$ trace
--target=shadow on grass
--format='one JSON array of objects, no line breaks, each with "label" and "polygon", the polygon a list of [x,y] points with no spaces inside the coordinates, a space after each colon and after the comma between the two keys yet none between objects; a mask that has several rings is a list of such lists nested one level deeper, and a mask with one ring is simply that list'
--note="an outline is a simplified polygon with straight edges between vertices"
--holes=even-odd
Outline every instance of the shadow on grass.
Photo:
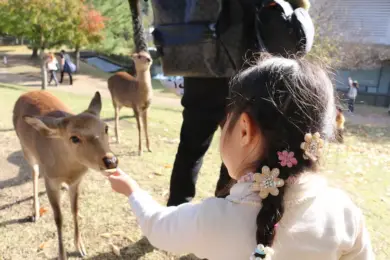
[{"label": "shadow on grass", "polygon": [[[0,211],[5,209],[10,208],[14,206],[18,205],[24,202],[31,200],[33,200],[33,196],[29,196],[31,197],[27,197],[23,199],[21,199],[11,203],[3,205],[0,206]],[[41,191],[43,192],[39,192],[38,195],[40,197],[45,194],[46,194],[46,191]],[[3,223],[0,223],[0,228],[2,224]],[[10,221],[14,221],[16,220],[12,220]]]},{"label": "shadow on grass", "polygon": [[[86,259],[90,260],[97,260],[118,259],[123,259],[136,260],[141,258],[148,253],[149,253],[156,249],[156,248],[152,246],[149,242],[146,237],[143,237],[143,238],[133,244],[130,245],[126,247],[120,249],[121,256],[119,257],[112,253],[105,253],[89,258]],[[193,255],[187,255],[179,258],[177,259],[182,260],[196,260],[199,258],[197,258]]]},{"label": "shadow on grass", "polygon": [[121,257],[119,257],[112,253],[105,253],[94,256],[90,258],[86,258],[89,260],[97,260],[118,259],[127,259],[134,260],[139,259],[148,253],[152,252],[155,248],[150,244],[146,237],[143,237],[143,238],[133,244],[130,245],[126,247],[120,249]]},{"label": "shadow on grass", "polygon": [[32,218],[31,216],[27,216],[27,217],[5,221],[0,223],[0,228],[15,224],[21,224],[28,223],[32,222]]},{"label": "shadow on grass", "polygon": [[0,83],[0,89],[7,89],[19,91],[24,91],[20,88],[22,87],[13,86],[8,84]]},{"label": "shadow on grass", "polygon": [[27,162],[24,159],[24,157],[22,151],[17,151],[10,154],[7,159],[8,162],[15,165],[19,167],[18,175],[15,177],[4,181],[0,181],[0,190],[4,188],[10,188],[8,187],[18,186],[30,181],[31,177],[31,169]]}]

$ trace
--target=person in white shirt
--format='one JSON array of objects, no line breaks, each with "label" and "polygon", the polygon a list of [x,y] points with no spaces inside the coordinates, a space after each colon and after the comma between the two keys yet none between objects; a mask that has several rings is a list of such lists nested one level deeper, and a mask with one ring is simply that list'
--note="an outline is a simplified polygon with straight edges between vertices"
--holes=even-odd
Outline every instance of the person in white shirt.
[{"label": "person in white shirt", "polygon": [[358,93],[358,89],[359,85],[357,81],[352,81],[351,77],[348,78],[349,85],[349,89],[347,94],[348,100],[348,105],[349,111],[353,113],[354,111],[354,106],[356,98]]},{"label": "person in white shirt", "polygon": [[58,86],[58,81],[56,76],[56,72],[58,69],[58,61],[53,53],[50,52],[48,55],[47,66],[50,74],[50,78],[48,83],[50,86],[51,81],[54,79],[56,86]]},{"label": "person in white shirt", "polygon": [[256,259],[289,260],[374,260],[370,239],[362,212],[351,200],[345,192],[328,186],[327,182],[318,172],[322,149],[326,140],[334,137],[336,110],[333,86],[327,74],[321,67],[302,60],[295,60],[277,57],[263,57],[258,64],[241,72],[231,82],[226,121],[223,125],[220,142],[221,157],[227,168],[230,176],[238,182],[231,187],[230,194],[225,198],[210,197],[199,203],[185,203],[178,206],[165,207],[156,202],[148,193],[141,189],[131,177],[119,169],[108,177],[114,191],[124,194],[129,202],[143,233],[154,247],[177,254],[192,253],[198,257],[213,260],[233,260]]}]

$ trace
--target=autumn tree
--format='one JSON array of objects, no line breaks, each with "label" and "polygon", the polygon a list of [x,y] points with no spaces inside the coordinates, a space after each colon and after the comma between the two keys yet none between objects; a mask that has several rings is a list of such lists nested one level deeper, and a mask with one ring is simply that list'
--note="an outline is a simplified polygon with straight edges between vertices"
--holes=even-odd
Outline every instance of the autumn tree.
[{"label": "autumn tree", "polygon": [[22,0],[13,0],[5,1],[3,0],[0,13],[1,17],[0,27],[3,31],[13,35],[27,37],[30,41],[33,49],[40,50],[42,82],[42,89],[45,89],[47,85],[47,75],[44,52],[45,49],[50,49],[64,44],[72,40],[75,24],[78,24],[79,19],[78,15],[83,3],[79,0],[30,0],[26,1]]},{"label": "autumn tree", "polygon": [[84,3],[84,5],[79,9],[78,20],[73,31],[73,37],[69,43],[70,47],[75,48],[76,62],[76,67],[79,71],[80,63],[80,51],[81,47],[100,42],[104,38],[102,33],[105,25],[106,18],[102,16],[100,12],[94,9],[90,4]]}]

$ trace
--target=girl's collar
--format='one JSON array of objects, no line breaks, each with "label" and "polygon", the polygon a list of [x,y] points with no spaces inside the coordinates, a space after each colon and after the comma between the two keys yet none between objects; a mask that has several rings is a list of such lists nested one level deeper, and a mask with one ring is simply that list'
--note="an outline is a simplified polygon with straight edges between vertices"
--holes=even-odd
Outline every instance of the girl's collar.
[{"label": "girl's collar", "polygon": [[[284,197],[284,203],[286,208],[299,204],[309,199],[317,196],[327,185],[326,179],[318,174],[312,173],[307,172],[302,174],[298,177],[291,177],[286,180],[286,189]],[[254,180],[254,173],[248,173],[240,178],[235,185],[234,184],[230,191],[230,195],[225,198],[233,203],[249,204],[257,206],[261,206],[261,201],[262,201],[257,192],[253,192],[251,188]]]}]

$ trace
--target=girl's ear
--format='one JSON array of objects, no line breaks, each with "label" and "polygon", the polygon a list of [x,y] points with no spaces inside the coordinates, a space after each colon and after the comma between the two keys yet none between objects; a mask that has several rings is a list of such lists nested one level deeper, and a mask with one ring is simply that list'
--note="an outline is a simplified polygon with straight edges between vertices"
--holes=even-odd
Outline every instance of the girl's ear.
[{"label": "girl's ear", "polygon": [[251,118],[248,113],[245,112],[240,115],[238,122],[240,133],[241,145],[245,146],[250,144],[255,140],[253,139],[257,139],[258,134],[260,134],[259,130],[256,125]]}]

